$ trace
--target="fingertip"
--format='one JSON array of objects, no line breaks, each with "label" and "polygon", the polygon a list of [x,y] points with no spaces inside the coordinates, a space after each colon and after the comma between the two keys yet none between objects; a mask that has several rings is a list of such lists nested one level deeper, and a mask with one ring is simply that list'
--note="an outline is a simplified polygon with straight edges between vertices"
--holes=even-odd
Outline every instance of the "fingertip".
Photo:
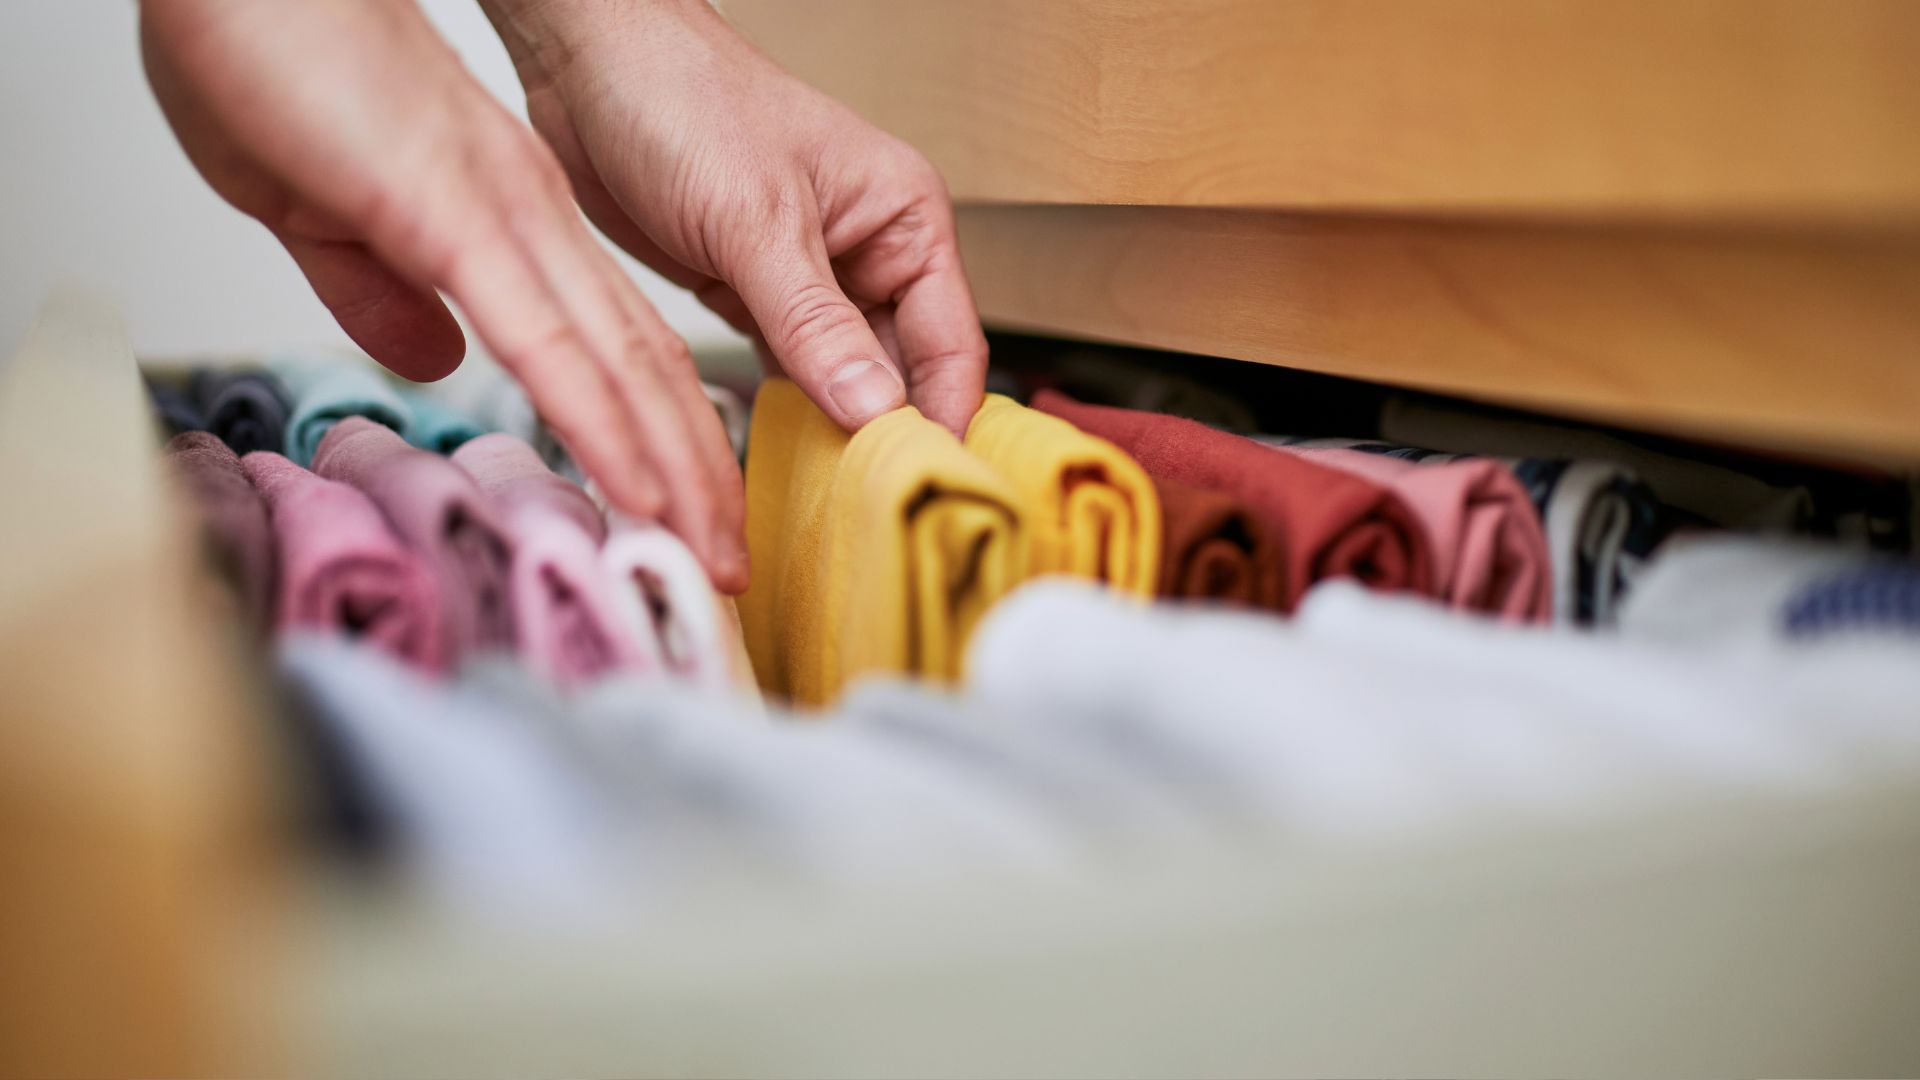
[{"label": "fingertip", "polygon": [[745,592],[750,582],[750,560],[744,548],[739,546],[737,541],[727,541],[723,540],[710,565],[710,572],[715,589],[725,594],[735,596]]}]

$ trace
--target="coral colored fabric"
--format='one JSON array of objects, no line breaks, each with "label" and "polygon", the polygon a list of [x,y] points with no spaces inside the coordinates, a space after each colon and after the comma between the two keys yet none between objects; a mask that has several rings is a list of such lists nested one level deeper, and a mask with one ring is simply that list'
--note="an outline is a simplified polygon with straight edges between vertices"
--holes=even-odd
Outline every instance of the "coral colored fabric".
[{"label": "coral colored fabric", "polygon": [[1210,600],[1252,607],[1271,608],[1278,607],[1277,575],[1262,570],[1278,561],[1261,523],[1235,499],[1218,491],[1208,491],[1162,480],[1157,485],[1164,525],[1163,554],[1157,589],[1158,595],[1175,598]]},{"label": "coral colored fabric", "polygon": [[238,456],[259,450],[281,451],[284,445],[286,426],[290,417],[291,406],[277,380],[261,372],[251,370],[202,368],[192,373],[187,388],[206,420],[207,430],[220,437]]},{"label": "coral colored fabric", "polygon": [[276,561],[272,528],[266,505],[242,469],[239,458],[220,440],[206,431],[177,434],[167,445],[167,462],[172,473],[191,498],[197,510],[206,547],[216,568],[234,587],[252,624],[263,630],[272,626]]},{"label": "coral colored fabric", "polygon": [[1310,585],[1328,578],[1351,577],[1374,589],[1431,592],[1432,562],[1419,522],[1401,498],[1383,485],[1186,419],[1081,403],[1050,390],[1035,396],[1035,408],[1064,418],[1086,432],[1105,438],[1132,456],[1153,477],[1231,496],[1262,524],[1276,556],[1262,569],[1275,577],[1269,585],[1281,610],[1290,611]]},{"label": "coral colored fabric", "polygon": [[943,428],[908,406],[875,419],[851,437],[815,407],[791,381],[769,379],[756,397],[746,474],[747,529],[754,581],[739,605],[748,651],[763,688],[805,706],[832,702],[851,678],[865,673],[901,673],[951,681],[958,676],[965,643],[986,609],[1025,577],[1027,545],[1017,493]]},{"label": "coral colored fabric", "polygon": [[514,627],[508,583],[512,554],[511,542],[485,496],[464,471],[445,458],[408,445],[397,432],[363,417],[353,416],[340,420],[323,438],[314,456],[314,471],[321,476],[353,485],[370,497],[409,546],[423,558],[438,582],[443,634],[455,657],[477,648],[504,648],[514,644]]},{"label": "coral colored fabric", "polygon": [[278,595],[276,623],[281,630],[311,630],[368,640],[404,660],[429,670],[443,670],[448,660],[440,625],[436,583],[429,568],[408,548],[367,495],[346,484],[322,479],[275,452],[254,452],[241,460],[242,469],[269,508],[278,558]]},{"label": "coral colored fabric", "polygon": [[513,546],[508,582],[518,650],[529,666],[563,686],[575,686],[615,671],[652,669],[658,665],[619,611],[614,594],[616,585],[602,570],[599,545],[607,530],[600,514],[582,490],[550,472],[531,446],[514,436],[498,433],[479,436],[461,445],[450,458],[486,494],[511,537]]},{"label": "coral colored fabric", "polygon": [[1434,559],[1433,594],[1453,607],[1482,612],[1517,621],[1549,622],[1552,615],[1552,573],[1549,549],[1539,516],[1525,489],[1500,462],[1485,458],[1419,463],[1353,449],[1281,447],[1285,451],[1392,487],[1418,516]]},{"label": "coral colored fabric", "polygon": [[1060,574],[1105,582],[1125,593],[1151,597],[1159,575],[1162,523],[1158,497],[1151,481],[1136,463],[1112,443],[1080,431],[1070,423],[1022,405],[1002,395],[988,394],[968,428],[964,444],[1020,495],[1028,542],[1028,572],[1033,575]]}]

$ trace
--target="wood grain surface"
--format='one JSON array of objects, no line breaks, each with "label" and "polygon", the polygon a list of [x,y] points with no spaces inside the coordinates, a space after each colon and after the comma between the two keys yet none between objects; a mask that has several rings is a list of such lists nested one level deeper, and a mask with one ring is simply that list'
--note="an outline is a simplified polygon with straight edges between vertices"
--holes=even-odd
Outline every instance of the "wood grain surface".
[{"label": "wood grain surface", "polygon": [[1855,220],[1912,227],[1920,221],[1920,9],[1913,0],[908,0],[722,0],[727,17],[779,61],[929,154],[960,200],[1674,218]]},{"label": "wood grain surface", "polygon": [[1683,434],[1878,461],[1920,463],[1920,245],[1905,239],[1658,229],[1587,229],[1160,208],[973,206],[959,212],[963,251],[984,320],[1010,328],[1260,361]]}]

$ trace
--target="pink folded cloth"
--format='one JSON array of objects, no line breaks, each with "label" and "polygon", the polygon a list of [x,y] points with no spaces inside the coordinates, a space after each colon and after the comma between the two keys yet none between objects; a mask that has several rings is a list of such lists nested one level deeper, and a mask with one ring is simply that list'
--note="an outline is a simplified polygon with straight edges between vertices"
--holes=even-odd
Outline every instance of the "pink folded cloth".
[{"label": "pink folded cloth", "polygon": [[216,570],[232,585],[250,622],[259,629],[271,627],[274,601],[275,554],[272,527],[265,502],[247,478],[235,453],[218,437],[207,432],[187,432],[174,436],[166,446],[169,469],[194,503],[199,518],[204,545]]},{"label": "pink folded cloth", "polygon": [[370,497],[405,541],[431,568],[438,584],[443,635],[454,657],[477,648],[511,648],[515,638],[508,583],[512,544],[484,494],[464,471],[442,456],[410,446],[393,430],[360,416],[343,418],[325,435],[315,453],[313,469],[319,476],[353,485]]},{"label": "pink folded cloth", "polygon": [[436,584],[430,571],[400,538],[370,499],[354,487],[320,478],[275,452],[256,451],[241,458],[241,468],[268,508],[280,567],[276,624],[280,630],[317,630],[366,640],[419,667],[436,671],[446,667],[447,657],[439,621]]},{"label": "pink folded cloth", "polygon": [[1410,508],[1425,536],[1434,561],[1433,594],[1452,607],[1492,614],[1508,620],[1542,622],[1552,618],[1551,559],[1539,515],[1528,493],[1507,467],[1492,459],[1462,459],[1438,463],[1422,463],[1354,449],[1282,445],[1281,450],[1387,485]]},{"label": "pink folded cloth", "polygon": [[508,577],[519,652],[531,667],[564,686],[574,686],[616,670],[658,670],[659,658],[641,641],[617,608],[616,584],[609,579],[600,560],[600,544],[608,532],[601,513],[581,488],[551,472],[529,444],[509,434],[493,433],[465,442],[450,458],[488,497],[513,539],[513,553]]}]

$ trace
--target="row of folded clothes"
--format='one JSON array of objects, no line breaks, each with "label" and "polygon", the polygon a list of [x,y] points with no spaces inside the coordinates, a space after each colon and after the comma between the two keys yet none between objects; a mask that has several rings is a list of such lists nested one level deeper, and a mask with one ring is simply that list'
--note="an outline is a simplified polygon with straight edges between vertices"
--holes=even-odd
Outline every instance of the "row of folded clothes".
[{"label": "row of folded clothes", "polygon": [[[301,466],[310,465],[327,431],[340,420],[359,415],[397,431],[414,447],[447,455],[484,433],[503,432],[517,435],[534,446],[545,463],[577,476],[563,447],[541,424],[528,398],[499,369],[475,362],[453,379],[430,385],[406,383],[386,376],[361,356],[312,352],[263,362],[197,366],[145,377],[147,394],[157,420],[168,435],[207,431],[240,455],[259,450],[281,453]],[[744,454],[746,407],[734,391],[712,383],[701,384],[717,412],[738,457]]]},{"label": "row of folded clothes", "polygon": [[[789,382],[763,383],[752,413],[747,469],[748,539],[755,580],[739,604],[748,651],[763,687],[801,705],[826,705],[859,676],[882,671],[956,682],[973,629],[999,600],[1030,578],[1059,575],[1098,581],[1122,594],[1227,603],[1286,615],[1318,582],[1347,578],[1375,591],[1413,594],[1462,612],[1518,624],[1615,623],[1646,571],[1681,536],[1710,532],[1669,511],[1623,463],[1445,453],[1368,440],[1249,437],[1170,415],[1085,403],[1043,388],[1026,404],[991,393],[961,438],[905,407],[849,436]],[[1898,556],[1833,539],[1763,545],[1775,560],[1762,580],[1815,592],[1793,602],[1829,608],[1835,620],[1911,626],[1918,569]]]},{"label": "row of folded clothes", "polygon": [[286,637],[276,652],[304,816],[331,845],[403,875],[451,907],[514,913],[559,904],[627,921],[650,900],[667,904],[747,876],[807,887],[934,888],[954,877],[1083,879],[1167,848],[1243,861],[1283,853],[1393,851],[1481,840],[1497,830],[1588,830],[1662,811],[1741,802],[1854,798],[1878,784],[1920,780],[1920,671],[1911,646],[1877,630],[1809,643],[1702,649],[1705,616],[1665,641],[1502,624],[1335,580],[1313,587],[1288,621],[1232,609],[1136,601],[1093,584],[1056,578],[1025,584],[982,621],[962,683],[948,689],[889,676],[862,679],[829,710],[802,715],[685,685],[621,675],[568,694],[496,657],[470,656],[453,679],[430,679],[379,650],[334,638]]},{"label": "row of folded clothes", "polygon": [[[1290,612],[1313,583],[1338,577],[1515,622],[1614,623],[1630,586],[1680,522],[1704,523],[1710,501],[1717,519],[1765,527],[1810,497],[1704,472],[1682,484],[1681,466],[1654,460],[1652,471],[1694,511],[1668,507],[1623,459],[1449,454],[1376,441],[1241,436],[1171,415],[1085,403],[1042,389],[1026,403],[990,394],[962,440],[907,407],[849,437],[785,380],[764,383],[752,411],[748,530],[756,581],[734,616],[681,544],[658,526],[611,520],[585,490],[550,469],[565,458],[509,386],[493,400],[521,405],[475,409],[396,387],[366,365],[285,360],[267,369],[199,370],[176,382],[149,380],[157,409],[175,436],[169,457],[201,509],[211,546],[259,625],[368,638],[429,670],[444,670],[472,650],[518,651],[541,674],[569,686],[616,671],[655,670],[708,679],[744,678],[743,647],[763,687],[800,705],[827,705],[854,676],[882,671],[955,681],[972,628],[998,600],[1030,577],[1064,575],[1099,581],[1121,592]],[[1765,545],[1753,577],[1724,579],[1730,591],[1777,584],[1797,627],[1909,620],[1912,567],[1833,539]],[[737,446],[747,443],[747,409],[724,390],[709,390]],[[513,425],[533,441],[494,430]]]}]

